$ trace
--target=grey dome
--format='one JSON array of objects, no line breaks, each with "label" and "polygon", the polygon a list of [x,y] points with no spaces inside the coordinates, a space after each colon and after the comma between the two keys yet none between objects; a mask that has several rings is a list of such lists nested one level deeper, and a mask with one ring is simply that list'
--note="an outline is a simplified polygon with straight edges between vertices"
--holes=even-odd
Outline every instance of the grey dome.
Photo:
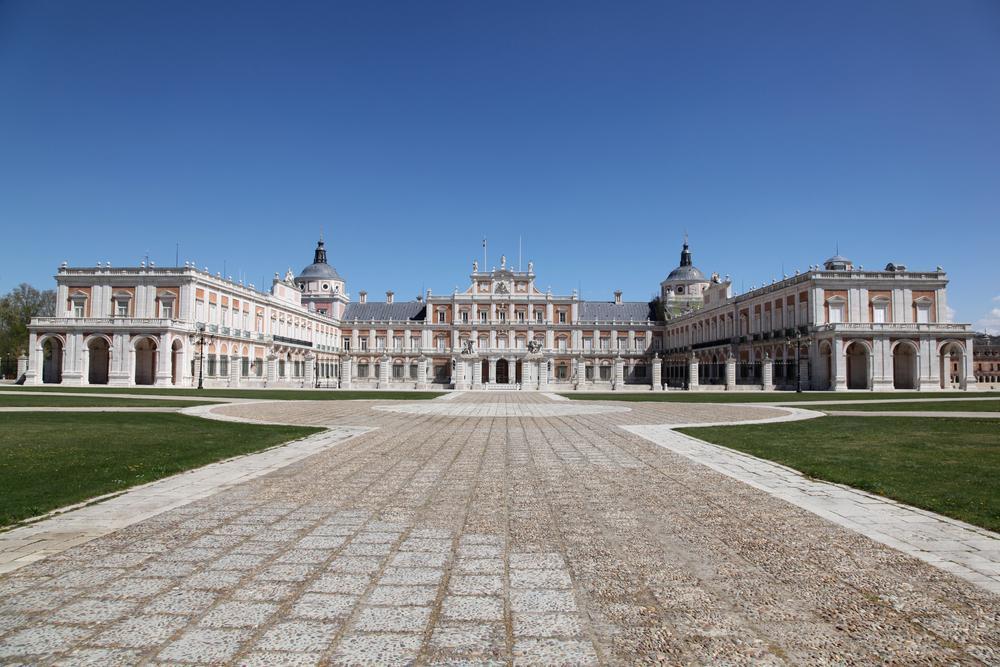
[{"label": "grey dome", "polygon": [[304,268],[296,278],[297,283],[304,280],[330,280],[343,281],[343,279],[332,266],[327,263],[327,259],[324,242],[321,239],[318,243],[314,256],[314,262],[310,265]]},{"label": "grey dome", "polygon": [[681,254],[680,265],[669,274],[665,282],[670,281],[706,281],[703,273],[697,268],[693,266],[691,253],[688,244],[685,239]]},{"label": "grey dome", "polygon": [[671,271],[667,278],[668,281],[680,280],[703,281],[705,280],[703,273],[697,268],[693,266],[680,266]]},{"label": "grey dome", "polygon": [[332,266],[326,263],[313,263],[303,269],[295,280],[310,279],[323,279],[343,281],[343,280]]}]

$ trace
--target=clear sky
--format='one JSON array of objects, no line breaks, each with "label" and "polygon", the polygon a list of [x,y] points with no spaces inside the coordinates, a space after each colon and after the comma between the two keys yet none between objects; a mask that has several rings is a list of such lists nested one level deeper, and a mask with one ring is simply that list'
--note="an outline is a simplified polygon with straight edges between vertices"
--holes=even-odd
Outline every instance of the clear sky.
[{"label": "clear sky", "polygon": [[870,269],[894,260],[915,268],[945,267],[952,281],[949,296],[957,320],[1000,328],[1000,8],[996,0],[785,2],[276,2],[0,1],[0,291],[24,281],[48,288],[58,263],[135,265],[147,254],[160,265],[188,260],[253,281],[308,264],[320,229],[350,292],[395,290],[401,299],[463,286],[486,235],[492,266],[503,252],[516,263],[519,236],[543,287],[604,300],[620,287],[628,300],[646,300],[677,261],[682,235],[688,230],[697,267],[731,275],[738,290],[776,278],[840,252]]}]

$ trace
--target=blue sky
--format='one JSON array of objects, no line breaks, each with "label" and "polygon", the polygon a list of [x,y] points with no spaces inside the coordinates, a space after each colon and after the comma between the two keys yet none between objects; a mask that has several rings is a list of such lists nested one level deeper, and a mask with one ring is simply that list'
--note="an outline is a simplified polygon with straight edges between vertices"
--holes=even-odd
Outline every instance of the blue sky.
[{"label": "blue sky", "polygon": [[697,266],[733,276],[737,288],[760,284],[840,252],[871,269],[895,260],[916,268],[945,267],[952,281],[949,298],[958,320],[1000,326],[1000,33],[1000,5],[990,0],[844,2],[418,2],[73,2],[0,0],[0,291],[24,281],[47,287],[59,262],[135,264],[147,253],[159,264],[188,260],[253,281],[308,263],[320,229],[351,293],[394,289],[401,298],[462,286],[486,235],[493,265],[503,251],[515,260],[519,235],[543,287],[605,300],[619,287],[628,299],[647,299],[677,261],[682,234],[688,230]]}]

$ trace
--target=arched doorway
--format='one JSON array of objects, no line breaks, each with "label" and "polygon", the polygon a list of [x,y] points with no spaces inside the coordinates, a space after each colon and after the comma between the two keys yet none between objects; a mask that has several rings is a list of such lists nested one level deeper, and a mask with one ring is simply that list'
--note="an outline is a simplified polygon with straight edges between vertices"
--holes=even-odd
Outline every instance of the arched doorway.
[{"label": "arched doorway", "polygon": [[481,361],[481,382],[485,384],[490,381],[489,372],[489,361],[485,359]]},{"label": "arched doorway", "polygon": [[42,371],[42,382],[48,384],[59,384],[62,380],[63,356],[63,349],[62,341],[58,338],[53,336],[45,339],[42,343],[41,350],[43,362]]},{"label": "arched doorway", "polygon": [[893,349],[893,385],[895,389],[917,389],[919,376],[917,350],[914,344],[910,341],[898,341]]},{"label": "arched doorway", "polygon": [[859,342],[852,342],[847,347],[845,351],[845,356],[847,376],[847,385],[848,389],[870,389],[869,360],[869,353],[867,347],[863,344]]},{"label": "arched doorway", "polygon": [[155,380],[156,356],[156,344],[154,340],[144,337],[135,343],[135,366],[134,381],[136,385],[153,385]]},{"label": "arched doorway", "polygon": [[942,389],[961,388],[965,387],[965,371],[964,348],[958,342],[950,341],[941,346],[940,351],[940,385]]},{"label": "arched doorway", "polygon": [[509,365],[507,359],[499,359],[496,364],[496,384],[509,384]]},{"label": "arched doorway", "polygon": [[183,380],[182,374],[183,372],[183,342],[179,339],[175,339],[172,344],[171,351],[171,373],[172,383],[176,386],[181,385]]},{"label": "arched doorway", "polygon": [[109,376],[110,350],[110,346],[106,338],[102,336],[96,336],[87,343],[88,355],[88,380],[89,384],[107,384]]}]

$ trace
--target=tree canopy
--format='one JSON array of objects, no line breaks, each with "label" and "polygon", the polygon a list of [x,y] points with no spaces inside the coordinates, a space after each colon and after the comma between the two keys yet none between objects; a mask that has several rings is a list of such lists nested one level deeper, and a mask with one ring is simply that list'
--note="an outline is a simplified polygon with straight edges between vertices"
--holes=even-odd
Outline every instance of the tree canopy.
[{"label": "tree canopy", "polygon": [[42,317],[55,315],[56,295],[54,290],[40,291],[25,282],[0,298],[0,356],[17,355],[27,352],[29,336],[27,327],[33,317]]}]

